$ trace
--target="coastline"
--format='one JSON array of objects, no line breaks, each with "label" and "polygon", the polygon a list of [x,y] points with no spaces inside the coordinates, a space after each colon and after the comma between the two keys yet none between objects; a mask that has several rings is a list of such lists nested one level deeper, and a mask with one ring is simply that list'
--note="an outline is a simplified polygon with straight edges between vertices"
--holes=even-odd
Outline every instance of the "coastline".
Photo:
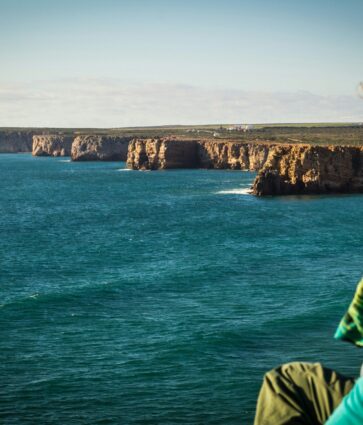
[{"label": "coastline", "polygon": [[[126,161],[128,168],[135,170],[148,170],[186,168],[229,169],[259,172],[251,188],[251,193],[257,196],[272,196],[310,194],[351,193],[363,193],[363,144],[363,128],[359,125],[354,126],[328,127],[265,127],[244,133],[232,134],[220,126],[219,134],[208,129],[201,130],[193,128],[173,131],[169,128],[147,128],[116,130],[95,130],[88,132],[71,129],[50,133],[48,129],[0,130],[0,153],[32,152],[33,156],[70,156],[72,161]],[[156,137],[152,137],[157,131],[167,135]],[[291,137],[291,132],[296,133],[295,138]]]}]

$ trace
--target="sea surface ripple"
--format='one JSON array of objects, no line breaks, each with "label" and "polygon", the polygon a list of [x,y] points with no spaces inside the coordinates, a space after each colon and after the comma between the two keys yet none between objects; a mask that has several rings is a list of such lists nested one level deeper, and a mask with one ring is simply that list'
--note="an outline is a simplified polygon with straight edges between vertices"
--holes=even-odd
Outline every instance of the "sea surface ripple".
[{"label": "sea surface ripple", "polygon": [[0,155],[0,423],[12,424],[252,424],[257,394],[263,374],[280,363],[294,360],[319,361],[348,375],[358,375],[362,354],[352,346],[332,340],[333,333],[353,294],[355,286],[363,272],[363,197],[359,195],[273,198],[259,199],[249,195],[247,190],[254,177],[252,173],[233,171],[187,170],[149,172],[119,172],[126,167],[124,163],[72,163],[66,159],[34,158],[27,154],[9,155]]}]

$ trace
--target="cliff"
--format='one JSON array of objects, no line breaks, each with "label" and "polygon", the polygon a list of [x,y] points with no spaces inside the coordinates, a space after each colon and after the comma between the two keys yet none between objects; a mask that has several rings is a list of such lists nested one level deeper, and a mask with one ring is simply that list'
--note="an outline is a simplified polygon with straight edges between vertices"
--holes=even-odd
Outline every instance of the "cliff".
[{"label": "cliff", "polygon": [[309,194],[338,193],[363,192],[363,147],[294,145],[279,145],[271,148],[266,161],[255,180],[252,190],[256,196],[272,195]]},{"label": "cliff", "polygon": [[130,136],[82,135],[75,137],[58,134],[35,134],[33,130],[12,130],[2,129],[0,133],[0,153],[31,152],[36,156],[71,156],[73,161],[90,161],[94,160],[113,161],[127,161],[128,167],[132,169],[148,170],[180,168],[206,168],[259,171],[252,188],[252,193],[258,196],[275,195],[363,192],[363,146],[333,146],[294,144],[273,144],[267,141],[249,142],[240,142],[228,140],[198,139],[171,137],[140,139],[131,140]]},{"label": "cliff", "polygon": [[91,161],[95,160],[108,161],[126,161],[127,157],[128,147],[131,137],[104,136],[90,135],[86,135],[82,136],[77,136],[72,143],[71,156],[73,161]]},{"label": "cliff", "polygon": [[178,168],[195,168],[197,165],[197,142],[193,140],[184,141],[171,138],[163,138],[161,139],[136,139],[130,142],[128,151],[127,164],[130,169],[148,170]]},{"label": "cliff", "polygon": [[260,144],[244,143],[228,141],[218,141],[209,140],[198,142],[198,163],[201,168],[230,169],[235,169],[255,171],[261,168],[267,158],[270,147],[269,144]]},{"label": "cliff", "polygon": [[7,153],[32,152],[32,138],[35,131],[27,131],[21,130],[17,131],[11,130],[0,130],[0,153]]},{"label": "cliff", "polygon": [[32,156],[70,156],[71,152],[71,148],[73,140],[73,136],[55,135],[33,135]]},{"label": "cliff", "polygon": [[129,146],[127,164],[129,168],[143,170],[147,169],[151,170],[173,168],[196,168],[237,169],[255,171],[259,171],[252,188],[252,193],[258,196],[274,195],[363,192],[363,147],[339,146],[317,146],[298,144],[244,143],[229,141],[199,140],[193,140],[169,138],[159,139],[134,139]]},{"label": "cliff", "polygon": [[129,146],[127,163],[129,168],[143,170],[148,169],[153,170],[157,169],[176,168],[204,168],[227,169],[258,170],[264,163],[267,157],[270,146],[267,144],[249,144],[237,142],[225,141],[183,139],[167,138],[159,139],[136,139],[131,142]]}]

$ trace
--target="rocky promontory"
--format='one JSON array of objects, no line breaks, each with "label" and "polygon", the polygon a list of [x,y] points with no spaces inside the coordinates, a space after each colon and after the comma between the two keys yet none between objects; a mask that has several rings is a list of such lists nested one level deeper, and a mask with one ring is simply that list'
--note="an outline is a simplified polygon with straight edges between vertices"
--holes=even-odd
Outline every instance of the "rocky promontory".
[{"label": "rocky promontory", "polygon": [[70,156],[71,152],[71,148],[73,140],[73,136],[56,135],[49,135],[33,135],[32,156]]},{"label": "rocky promontory", "polygon": [[[261,136],[244,140],[222,137],[197,137],[192,139],[189,135],[167,135],[163,137],[149,137],[155,131],[149,128],[144,135],[135,136],[132,130],[120,135],[103,131],[86,134],[72,129],[66,131],[59,129],[16,129],[6,128],[0,129],[0,153],[32,152],[34,156],[71,156],[73,161],[127,161],[128,168],[139,170],[148,170],[182,168],[230,169],[254,171],[259,172],[252,187],[252,193],[258,196],[275,195],[363,192],[363,147],[358,139],[361,135],[360,128],[353,127],[343,133],[347,138],[354,129],[356,139],[352,139],[357,146],[351,146],[338,143],[326,145],[322,142],[315,145],[304,143],[297,139],[289,138],[293,143],[275,137],[267,138]],[[330,134],[332,141],[337,130],[321,131],[322,135]],[[74,132],[79,134],[74,138]]]},{"label": "rocky promontory", "polygon": [[257,170],[263,165],[267,157],[270,146],[265,144],[253,144],[227,141],[202,140],[167,138],[157,138],[153,139],[134,139],[129,145],[127,165],[130,169],[141,170],[149,169],[151,170],[173,168],[203,168],[226,169]]},{"label": "rocky promontory", "polygon": [[272,195],[363,192],[363,147],[343,146],[319,146],[299,144],[245,143],[229,141],[199,140],[193,140],[169,138],[137,139],[130,141],[127,164],[130,169],[147,170],[178,168],[204,168],[249,170],[258,172],[251,192],[257,196]]},{"label": "rocky promontory", "polygon": [[205,168],[246,170],[255,171],[261,168],[267,158],[270,147],[270,145],[261,143],[257,144],[228,141],[220,141],[206,140],[198,142],[198,156],[197,160],[200,168]]},{"label": "rocky promontory", "polygon": [[107,161],[126,161],[127,157],[128,147],[131,137],[106,136],[92,135],[82,135],[76,137],[73,142],[71,152],[71,157],[73,161],[92,161],[96,160]]},{"label": "rocky promontory", "polygon": [[275,195],[345,193],[363,192],[363,147],[337,146],[323,146],[297,145],[279,145],[270,149],[267,160],[257,176],[253,185],[252,191],[256,196]]},{"label": "rocky promontory", "polygon": [[25,130],[0,130],[0,153],[8,153],[31,152],[32,150],[32,138],[34,134],[34,131]]},{"label": "rocky promontory", "polygon": [[197,154],[197,142],[194,140],[178,140],[174,138],[157,138],[153,139],[135,139],[130,142],[128,151],[127,164],[128,168],[142,170],[170,169],[175,168],[194,168],[198,165]]}]

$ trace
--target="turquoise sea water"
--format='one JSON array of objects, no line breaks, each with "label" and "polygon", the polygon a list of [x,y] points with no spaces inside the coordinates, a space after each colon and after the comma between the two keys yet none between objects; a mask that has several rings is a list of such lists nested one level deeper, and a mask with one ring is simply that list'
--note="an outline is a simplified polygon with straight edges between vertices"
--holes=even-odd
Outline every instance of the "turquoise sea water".
[{"label": "turquoise sea water", "polygon": [[263,373],[280,363],[295,360],[319,361],[346,374],[356,375],[362,361],[362,351],[332,338],[336,325],[351,299],[356,284],[363,272],[363,196],[299,197],[258,199],[243,193],[253,179],[253,174],[236,171],[187,170],[148,172],[124,171],[124,163],[71,163],[66,159],[34,158],[27,154],[0,155],[0,423],[10,424],[251,424],[256,399]]}]

